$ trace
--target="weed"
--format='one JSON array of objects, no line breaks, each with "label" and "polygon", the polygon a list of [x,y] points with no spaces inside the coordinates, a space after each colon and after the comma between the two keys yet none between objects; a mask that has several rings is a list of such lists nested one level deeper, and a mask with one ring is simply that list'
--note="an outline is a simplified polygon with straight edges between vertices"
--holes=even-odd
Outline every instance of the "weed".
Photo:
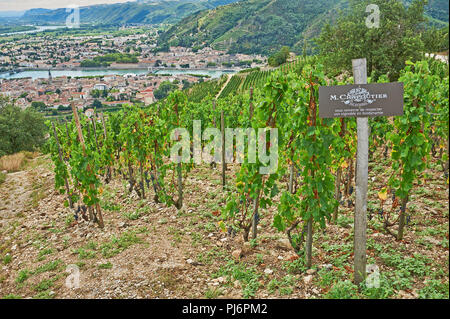
[{"label": "weed", "polygon": [[348,280],[344,281],[342,281],[338,282],[332,286],[332,287],[325,296],[326,298],[331,299],[353,299],[357,298],[358,287]]}]

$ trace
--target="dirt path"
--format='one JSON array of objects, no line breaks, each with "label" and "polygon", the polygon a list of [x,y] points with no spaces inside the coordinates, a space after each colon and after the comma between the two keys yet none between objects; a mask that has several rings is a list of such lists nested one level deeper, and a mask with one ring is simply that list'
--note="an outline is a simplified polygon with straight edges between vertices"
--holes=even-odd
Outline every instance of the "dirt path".
[{"label": "dirt path", "polygon": [[231,74],[227,74],[227,80],[218,93],[215,97],[216,101],[221,94],[225,87],[227,86],[233,75]]},{"label": "dirt path", "polygon": [[[5,182],[0,187],[0,197],[1,201],[0,206],[0,221],[5,222],[17,215],[21,215],[27,212],[32,208],[36,206],[38,201],[43,194],[38,191],[41,187],[44,179],[50,176],[51,172],[43,167],[36,168],[32,167],[25,170],[7,174]],[[34,160],[39,161],[40,157]]]}]

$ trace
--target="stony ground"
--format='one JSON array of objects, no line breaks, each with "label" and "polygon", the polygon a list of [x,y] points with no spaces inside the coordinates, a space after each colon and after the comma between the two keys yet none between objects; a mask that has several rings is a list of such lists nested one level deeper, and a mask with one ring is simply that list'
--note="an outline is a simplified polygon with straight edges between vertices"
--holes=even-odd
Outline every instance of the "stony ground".
[{"label": "stony ground", "polygon": [[[25,169],[19,172],[7,174],[6,180],[0,187],[0,297],[7,298],[443,298],[449,297],[448,184],[436,162],[427,173],[424,184],[416,186],[408,209],[411,219],[407,227],[405,239],[400,243],[384,232],[377,216],[371,218],[368,241],[369,263],[377,266],[380,272],[380,287],[358,291],[352,284],[353,207],[341,207],[338,223],[314,232],[313,269],[306,270],[302,259],[295,255],[285,237],[271,226],[274,208],[262,212],[258,238],[250,243],[243,244],[241,233],[233,237],[220,231],[218,212],[226,199],[220,183],[220,168],[212,170],[207,166],[196,167],[186,179],[185,206],[182,210],[155,203],[151,193],[146,200],[140,200],[136,194],[128,194],[124,182],[117,178],[104,188],[102,203],[105,225],[104,230],[80,218],[76,222],[71,210],[64,207],[64,197],[55,191],[51,162],[47,156],[40,156],[29,163]],[[384,185],[388,174],[387,163],[377,165],[370,163],[369,207],[375,211],[379,208],[378,192]],[[66,286],[70,265],[76,265],[80,271],[80,285],[77,289]],[[236,166],[226,173],[233,176]],[[240,258],[235,253],[239,250],[243,252]]]}]

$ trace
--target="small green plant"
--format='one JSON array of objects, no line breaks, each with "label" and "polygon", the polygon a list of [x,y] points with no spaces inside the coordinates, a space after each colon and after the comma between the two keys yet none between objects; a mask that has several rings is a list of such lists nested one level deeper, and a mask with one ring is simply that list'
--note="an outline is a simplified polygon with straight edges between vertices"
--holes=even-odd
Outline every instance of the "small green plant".
[{"label": "small green plant", "polygon": [[293,274],[297,274],[305,272],[307,269],[305,263],[305,259],[301,257],[293,261],[288,261],[283,264],[283,269],[285,269],[288,273]]},{"label": "small green plant", "polygon": [[24,270],[20,270],[16,279],[16,283],[20,284],[21,283],[22,283],[29,278],[32,274],[32,272],[31,271],[27,269],[22,269]]},{"label": "small green plant", "polygon": [[5,174],[1,172],[0,173],[0,185],[5,182],[6,178],[6,174]]},{"label": "small green plant", "polygon": [[323,288],[331,287],[331,286],[339,281],[341,281],[345,278],[345,274],[346,275],[344,270],[336,270],[338,271],[331,269],[323,268],[319,270],[315,279],[320,287]]},{"label": "small green plant", "polygon": [[47,255],[49,255],[53,253],[53,250],[51,248],[47,248],[42,250],[41,250],[38,255],[38,261],[41,261],[45,259]]},{"label": "small green plant", "polygon": [[237,280],[240,284],[242,288],[242,293],[244,298],[250,298],[255,296],[256,292],[260,286],[259,279],[261,275],[257,273],[256,267],[250,267],[243,263],[236,263],[232,260],[229,260],[226,265],[221,267],[217,273],[213,274],[213,277],[225,276],[229,279],[228,282],[233,282]]},{"label": "small green plant", "polygon": [[337,222],[338,225],[345,228],[349,228],[352,227],[353,223],[353,218],[349,216],[343,215],[342,215],[338,217]]},{"label": "small green plant", "polygon": [[6,254],[3,258],[3,264],[5,265],[9,264],[12,260],[12,256],[10,254]]},{"label": "small green plant", "polygon": [[379,279],[379,287],[367,287],[364,281],[362,284],[361,283],[362,287],[361,291],[363,295],[370,299],[384,299],[388,298],[394,294],[395,292],[391,279],[394,276],[387,273],[381,273]]},{"label": "small green plant", "polygon": [[45,291],[52,287],[54,284],[55,278],[51,279],[46,279],[42,281],[34,287],[35,290],[39,292]]},{"label": "small green plant", "polygon": [[68,214],[65,219],[65,226],[68,227],[75,221],[75,216],[74,218],[73,214]]},{"label": "small green plant", "polygon": [[273,293],[278,290],[278,293],[282,296],[289,295],[293,293],[293,286],[295,282],[295,278],[291,275],[287,275],[281,280],[273,279],[269,282],[268,289],[270,293]]},{"label": "small green plant", "polygon": [[114,266],[109,262],[101,264],[97,267],[100,269],[110,269]]},{"label": "small green plant", "polygon": [[342,281],[335,284],[328,292],[325,296],[328,299],[353,299],[357,298],[358,287],[348,280],[344,281]]},{"label": "small green plant", "polygon": [[63,264],[63,263],[60,259],[53,261],[45,264],[36,268],[33,274],[38,274],[50,271],[56,270],[59,266]]},{"label": "small green plant", "polygon": [[96,252],[94,251],[90,251],[83,248],[79,248],[73,251],[78,254],[79,259],[92,259],[96,257]]},{"label": "small green plant", "polygon": [[426,286],[422,289],[419,292],[419,298],[426,299],[449,299],[449,281],[443,282],[439,280],[431,280],[427,282],[426,281]]},{"label": "small green plant", "polygon": [[48,290],[45,290],[40,292],[34,296],[33,295],[33,299],[52,299],[54,298],[54,294]]},{"label": "small green plant", "polygon": [[379,255],[387,266],[393,267],[400,271],[404,272],[405,276],[414,275],[420,277],[424,277],[429,271],[430,267],[426,266],[432,261],[426,257],[419,254],[414,254],[414,257],[406,257],[400,254],[393,254],[383,253]]},{"label": "small green plant", "polygon": [[123,216],[129,220],[135,220],[139,219],[141,215],[139,210],[137,210],[133,212],[128,212],[122,213]]},{"label": "small green plant", "polygon": [[219,297],[219,296],[223,294],[223,293],[222,289],[218,288],[208,288],[208,289],[205,293],[205,298],[210,299],[215,299]]},{"label": "small green plant", "polygon": [[14,294],[10,294],[3,296],[2,299],[22,299],[22,297]]},{"label": "small green plant", "polygon": [[263,254],[256,254],[256,264],[259,265],[264,263],[264,258]]},{"label": "small green plant", "polygon": [[118,254],[126,249],[132,245],[143,242],[137,235],[137,231],[130,230],[121,234],[120,237],[112,236],[111,241],[103,244],[99,247],[102,254],[106,258],[110,258]]}]

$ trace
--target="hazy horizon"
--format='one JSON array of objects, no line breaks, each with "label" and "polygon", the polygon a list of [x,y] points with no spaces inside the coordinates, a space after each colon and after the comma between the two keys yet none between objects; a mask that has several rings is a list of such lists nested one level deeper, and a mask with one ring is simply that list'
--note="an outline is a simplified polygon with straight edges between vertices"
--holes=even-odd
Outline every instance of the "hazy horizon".
[{"label": "hazy horizon", "polygon": [[133,2],[137,0],[38,0],[40,1],[32,0],[23,0],[19,2],[16,0],[0,0],[0,11],[22,11],[37,8],[55,9],[60,8],[64,8],[70,5],[86,6],[90,5],[99,4],[107,4],[129,2]]}]

